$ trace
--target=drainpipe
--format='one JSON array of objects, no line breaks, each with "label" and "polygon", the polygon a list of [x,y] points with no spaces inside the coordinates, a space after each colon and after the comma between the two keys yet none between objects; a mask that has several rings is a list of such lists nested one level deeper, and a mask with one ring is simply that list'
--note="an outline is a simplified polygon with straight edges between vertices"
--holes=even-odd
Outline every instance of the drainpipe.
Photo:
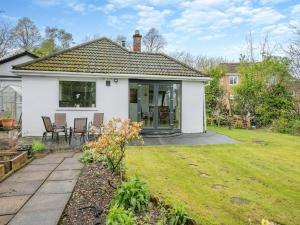
[{"label": "drainpipe", "polygon": [[207,127],[206,112],[206,102],[205,93],[205,89],[209,84],[210,86],[210,82],[208,82],[208,83],[204,85],[203,102],[204,111],[203,112],[204,129],[204,133],[208,132],[207,131]]}]

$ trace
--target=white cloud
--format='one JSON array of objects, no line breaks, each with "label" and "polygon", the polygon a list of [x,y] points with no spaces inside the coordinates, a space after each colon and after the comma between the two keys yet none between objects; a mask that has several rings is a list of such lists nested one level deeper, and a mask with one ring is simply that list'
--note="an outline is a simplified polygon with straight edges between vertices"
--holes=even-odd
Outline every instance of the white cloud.
[{"label": "white cloud", "polygon": [[199,38],[199,40],[203,40],[207,41],[221,38],[225,36],[224,34],[213,34],[211,35],[207,35]]},{"label": "white cloud", "polygon": [[299,17],[300,11],[300,4],[296,4],[298,5],[293,6],[292,11],[291,11],[293,15],[298,15]]},{"label": "white cloud", "polygon": [[162,10],[155,9],[155,8],[151,6],[142,5],[138,5],[134,8],[137,10],[138,20],[137,24],[139,29],[146,30],[152,27],[157,27],[162,25],[165,21],[165,17],[171,14],[171,10],[166,9]]},{"label": "white cloud", "polygon": [[71,9],[72,11],[81,13],[85,12],[89,10],[93,11],[98,10],[102,10],[102,7],[98,6],[94,4],[87,3],[86,1],[78,0],[34,0],[34,4],[35,3],[41,6],[48,7],[54,7],[54,6],[58,7]]},{"label": "white cloud", "polygon": [[273,24],[286,17],[282,14],[268,7],[263,7],[265,8],[260,8],[254,9],[252,10],[253,16],[248,20],[251,22],[257,25],[258,24]]}]

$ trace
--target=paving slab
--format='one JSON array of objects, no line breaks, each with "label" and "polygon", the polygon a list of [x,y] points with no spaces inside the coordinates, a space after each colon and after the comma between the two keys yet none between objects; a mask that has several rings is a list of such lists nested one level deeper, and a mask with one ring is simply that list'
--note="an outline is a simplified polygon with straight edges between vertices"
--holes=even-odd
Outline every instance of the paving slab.
[{"label": "paving slab", "polygon": [[79,162],[77,163],[69,164],[71,163],[66,163],[62,162],[56,169],[56,171],[63,170],[81,170],[84,166],[83,164]]},{"label": "paving slab", "polygon": [[77,158],[71,157],[73,158],[65,158],[62,164],[81,164],[79,160]]},{"label": "paving slab", "polygon": [[38,164],[36,165],[28,165],[24,168],[23,168],[22,172],[41,171],[52,171],[56,168],[58,164]]},{"label": "paving slab", "polygon": [[44,180],[48,177],[51,172],[52,171],[37,171],[23,172],[24,168],[22,169],[8,178],[3,182],[8,183],[16,183],[30,181]]},{"label": "paving slab", "polygon": [[33,160],[30,164],[30,165],[43,164],[57,164],[61,163],[64,159],[63,157],[44,157],[46,158],[37,159]]},{"label": "paving slab", "polygon": [[13,185],[10,183],[1,183],[0,186],[0,197],[13,196],[28,195],[32,195],[39,187],[42,184],[43,180],[40,180],[36,181],[31,181],[14,183]]},{"label": "paving slab", "polygon": [[71,193],[76,183],[76,180],[63,180],[61,181],[46,181],[41,187],[38,191],[37,194],[58,194]]},{"label": "paving slab", "polygon": [[51,209],[53,210],[35,212],[18,213],[8,224],[11,225],[54,225],[58,224],[60,216],[62,212],[60,209]]},{"label": "paving slab", "polygon": [[76,153],[72,152],[63,152],[61,153],[52,153],[46,156],[45,158],[57,158],[55,157],[67,158],[74,157],[72,156]]},{"label": "paving slab", "polygon": [[81,172],[81,170],[62,170],[56,171],[57,170],[53,171],[51,175],[49,176],[47,180],[51,181],[56,180],[73,180],[78,178]]},{"label": "paving slab", "polygon": [[[193,145],[214,144],[229,144],[238,143],[238,141],[227,136],[210,131],[205,132],[207,133],[195,133],[187,134],[189,133],[175,135],[165,136],[167,135],[155,136],[149,136],[145,135],[144,138],[144,144],[145,146],[166,145]],[[141,144],[135,143],[132,145],[139,145]]]},{"label": "paving slab", "polygon": [[1,197],[0,200],[0,215],[14,214],[17,213],[17,212],[25,202],[29,199],[30,195],[25,195],[23,196],[17,196]]},{"label": "paving slab", "polygon": [[6,225],[14,215],[3,215],[5,216],[0,216],[0,225]]},{"label": "paving slab", "polygon": [[62,213],[71,195],[71,193],[57,194],[41,194],[41,193],[33,196],[24,206],[20,211],[19,213],[35,212],[38,214],[39,212],[55,210],[57,209],[61,210],[61,214]]}]

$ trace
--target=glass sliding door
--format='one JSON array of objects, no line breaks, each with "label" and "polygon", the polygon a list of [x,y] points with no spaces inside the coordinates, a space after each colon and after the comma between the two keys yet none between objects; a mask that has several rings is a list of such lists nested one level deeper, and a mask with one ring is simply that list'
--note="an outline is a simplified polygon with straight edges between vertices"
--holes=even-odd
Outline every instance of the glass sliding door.
[{"label": "glass sliding door", "polygon": [[154,131],[165,130],[169,130],[180,129],[181,105],[181,85],[179,82],[165,81],[130,81],[130,93],[129,112],[130,118],[136,121],[143,121],[143,130]]}]

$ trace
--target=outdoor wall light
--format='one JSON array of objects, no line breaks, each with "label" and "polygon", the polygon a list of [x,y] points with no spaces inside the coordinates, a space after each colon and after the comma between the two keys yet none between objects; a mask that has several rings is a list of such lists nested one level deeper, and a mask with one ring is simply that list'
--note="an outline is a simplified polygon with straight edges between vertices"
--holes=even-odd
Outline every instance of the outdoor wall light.
[{"label": "outdoor wall light", "polygon": [[118,83],[118,79],[116,78],[114,78],[114,82],[117,83]]}]

